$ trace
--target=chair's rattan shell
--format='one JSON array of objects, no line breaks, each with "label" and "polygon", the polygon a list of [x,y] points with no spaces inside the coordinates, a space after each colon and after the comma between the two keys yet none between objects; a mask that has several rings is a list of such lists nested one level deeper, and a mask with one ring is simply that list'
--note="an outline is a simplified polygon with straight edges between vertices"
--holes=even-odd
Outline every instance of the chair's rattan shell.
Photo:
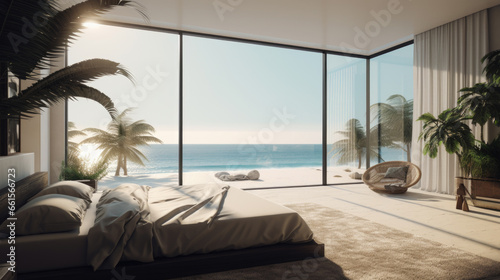
[{"label": "chair's rattan shell", "polygon": [[[367,169],[363,174],[362,179],[367,186],[374,191],[378,192],[395,194],[400,193],[405,193],[407,189],[418,183],[421,177],[421,171],[418,166],[410,162],[404,161],[388,161],[373,166]],[[380,183],[380,174],[385,173],[389,167],[401,167],[403,166],[409,166],[406,178],[406,184],[401,188],[397,190],[392,191],[388,190],[384,187],[386,183]]]}]

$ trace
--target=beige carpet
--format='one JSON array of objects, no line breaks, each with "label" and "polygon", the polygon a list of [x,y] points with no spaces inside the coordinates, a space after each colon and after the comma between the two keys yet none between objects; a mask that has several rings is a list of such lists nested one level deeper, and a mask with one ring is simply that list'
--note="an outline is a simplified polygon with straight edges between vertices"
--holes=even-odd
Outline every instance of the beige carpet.
[{"label": "beige carpet", "polygon": [[500,263],[435,242],[348,214],[315,204],[294,204],[287,206],[300,213],[310,226],[315,234],[315,238],[325,244],[326,258],[308,260],[215,273],[183,278],[182,279],[286,279],[292,280],[319,279],[365,279],[369,280],[380,279],[416,279],[420,280],[433,279],[445,280],[468,279],[500,279]]}]

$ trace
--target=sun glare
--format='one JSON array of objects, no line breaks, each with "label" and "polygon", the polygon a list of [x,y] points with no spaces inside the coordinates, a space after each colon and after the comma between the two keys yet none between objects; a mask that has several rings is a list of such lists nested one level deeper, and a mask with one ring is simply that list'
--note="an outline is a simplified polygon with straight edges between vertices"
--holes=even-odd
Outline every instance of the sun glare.
[{"label": "sun glare", "polygon": [[100,160],[100,152],[97,148],[97,145],[89,144],[85,144],[80,146],[80,151],[79,158],[82,160],[86,161],[89,165],[90,166],[94,164],[97,164]]},{"label": "sun glare", "polygon": [[83,26],[87,28],[95,28],[101,25],[95,22],[90,21],[86,21],[82,23]]}]

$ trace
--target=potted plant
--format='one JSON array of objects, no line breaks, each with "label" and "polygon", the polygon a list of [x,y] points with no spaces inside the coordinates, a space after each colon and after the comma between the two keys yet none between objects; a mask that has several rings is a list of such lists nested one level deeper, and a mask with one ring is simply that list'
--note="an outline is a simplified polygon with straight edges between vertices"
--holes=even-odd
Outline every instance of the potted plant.
[{"label": "potted plant", "polygon": [[81,158],[80,156],[81,152],[79,143],[75,142],[75,138],[88,136],[85,132],[77,129],[76,125],[72,122],[68,122],[68,126],[67,135],[68,139],[67,146],[67,164],[63,161],[59,178],[59,180],[77,180],[90,186],[97,190],[97,186],[98,180],[102,179],[107,173],[109,165],[107,161],[101,160],[97,162],[92,162],[91,158]]},{"label": "potted plant", "polygon": [[94,191],[97,190],[97,182],[105,176],[107,175],[108,163],[105,161],[100,161],[96,163],[90,163],[87,160],[75,159],[73,160],[68,160],[68,164],[62,163],[61,172],[59,178],[61,180],[75,180],[86,184],[94,188]]},{"label": "potted plant", "polygon": [[[474,85],[460,90],[463,94],[458,98],[456,107],[444,111],[436,117],[429,113],[422,114],[418,120],[424,122],[423,130],[419,137],[425,142],[423,153],[434,159],[437,155],[439,146],[443,145],[448,153],[457,155],[463,177],[457,177],[455,181],[458,198],[457,209],[460,205],[460,198],[467,194],[472,200],[474,206],[496,209],[500,209],[500,136],[490,142],[484,139],[484,126],[491,121],[495,126],[500,126],[500,50],[496,50],[483,57],[482,62],[486,62],[484,69],[487,78],[487,82]],[[480,127],[480,139],[475,139],[469,124]],[[466,200],[461,208],[468,210]]]}]

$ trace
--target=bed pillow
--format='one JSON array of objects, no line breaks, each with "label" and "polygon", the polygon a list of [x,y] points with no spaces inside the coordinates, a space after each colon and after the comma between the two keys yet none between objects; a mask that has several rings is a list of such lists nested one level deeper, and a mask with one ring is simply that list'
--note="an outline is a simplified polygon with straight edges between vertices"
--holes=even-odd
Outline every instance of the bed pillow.
[{"label": "bed pillow", "polygon": [[[87,201],[83,199],[60,194],[48,194],[36,198],[30,201],[15,212],[15,231],[19,235],[30,235],[44,233],[49,233],[69,231],[76,229],[80,227],[88,205]],[[12,221],[7,219],[0,227],[0,232],[7,233],[11,230],[8,226]]]},{"label": "bed pillow", "polygon": [[87,200],[90,204],[94,189],[91,187],[83,183],[75,181],[60,181],[49,186],[45,188],[35,195],[32,199],[45,195],[50,194],[61,194],[79,198]]},{"label": "bed pillow", "polygon": [[406,181],[406,178],[409,166],[404,166],[402,167],[391,167],[387,169],[385,176],[385,178],[393,178],[401,180],[404,182]]}]

